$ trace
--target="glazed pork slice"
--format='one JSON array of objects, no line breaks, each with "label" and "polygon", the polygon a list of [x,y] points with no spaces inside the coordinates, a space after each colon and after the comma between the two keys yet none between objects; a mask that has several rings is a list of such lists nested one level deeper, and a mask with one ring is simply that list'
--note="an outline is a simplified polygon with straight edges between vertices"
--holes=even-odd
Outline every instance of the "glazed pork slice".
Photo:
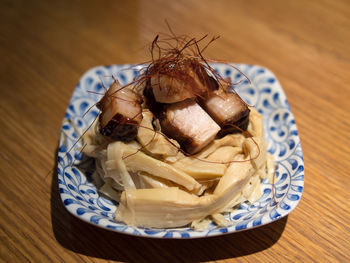
[{"label": "glazed pork slice", "polygon": [[231,92],[225,90],[225,87],[220,86],[219,89],[212,92],[210,94],[207,98],[201,101],[201,105],[212,118],[222,127],[222,131],[220,132],[221,136],[230,132],[239,131],[235,126],[236,126],[243,130],[246,130],[249,122],[249,113],[250,111],[248,107],[240,97],[238,94]]},{"label": "glazed pork slice", "polygon": [[166,73],[159,73],[152,76],[150,80],[150,84],[152,88],[154,96],[156,102],[161,103],[174,103],[179,102],[184,100],[201,96],[205,95],[209,90],[216,89],[218,85],[214,78],[208,75],[208,74],[202,65],[188,65],[178,68],[175,72],[170,71]]},{"label": "glazed pork slice", "polygon": [[142,120],[141,108],[142,98],[128,87],[122,87],[119,83],[115,81],[97,105],[97,107],[102,111],[99,117],[100,127],[100,133],[105,136],[111,137],[112,139],[124,141],[130,141],[134,139],[137,134],[138,126]]},{"label": "glazed pork slice", "polygon": [[[195,95],[190,88],[191,86],[185,82],[181,80],[174,77],[169,76],[160,74],[151,77],[151,85],[155,99],[159,103],[173,103],[185,100],[185,99],[194,98]],[[198,86],[196,79],[191,76],[186,77],[192,82],[193,86]]]},{"label": "glazed pork slice", "polygon": [[169,137],[177,140],[187,153],[193,154],[199,151],[213,140],[220,129],[220,128],[214,120],[193,100],[186,100],[184,101],[172,104],[166,106],[163,113],[160,117],[160,121],[163,132]]}]

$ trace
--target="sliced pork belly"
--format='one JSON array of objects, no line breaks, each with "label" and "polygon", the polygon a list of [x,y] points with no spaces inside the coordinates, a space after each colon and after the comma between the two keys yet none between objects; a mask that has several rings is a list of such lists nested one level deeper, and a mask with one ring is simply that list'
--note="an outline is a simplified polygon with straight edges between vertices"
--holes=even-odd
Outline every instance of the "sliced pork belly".
[{"label": "sliced pork belly", "polygon": [[148,107],[152,113],[158,118],[160,113],[163,112],[165,104],[157,102],[154,95],[150,80],[146,83],[146,85],[143,91],[143,96],[145,100],[146,105],[147,109]]},{"label": "sliced pork belly", "polygon": [[166,105],[163,113],[160,117],[160,121],[163,132],[169,137],[177,140],[186,151],[191,154],[195,153],[199,151],[214,139],[220,128],[214,120],[193,100],[187,100],[173,104]]},{"label": "sliced pork belly", "polygon": [[221,87],[213,92],[205,99],[201,99],[201,105],[212,118],[222,127],[222,131],[220,131],[220,136],[232,132],[240,130],[235,127],[236,126],[241,129],[246,130],[249,122],[248,116],[250,111],[248,107],[240,97],[238,94],[226,91],[223,87]]},{"label": "sliced pork belly", "polygon": [[137,134],[138,126],[142,120],[141,107],[142,99],[128,87],[122,87],[118,82],[114,82],[101,100],[96,106],[102,111],[99,117],[100,125],[100,131],[102,135],[110,137],[115,140],[130,141],[134,139]]},{"label": "sliced pork belly", "polygon": [[[177,102],[182,101],[189,98],[193,98],[196,96],[189,87],[192,87],[182,80],[165,75],[157,74],[151,78],[151,84],[153,91],[154,96],[156,101],[160,103],[173,103]],[[191,78],[193,84],[197,85],[194,79]]]},{"label": "sliced pork belly", "polygon": [[153,92],[155,100],[159,103],[173,103],[183,101],[183,100],[198,97],[205,96],[208,91],[213,89],[217,89],[218,84],[213,78],[209,76],[203,66],[193,65],[185,65],[175,70],[164,73],[158,73],[151,77],[150,82]]}]

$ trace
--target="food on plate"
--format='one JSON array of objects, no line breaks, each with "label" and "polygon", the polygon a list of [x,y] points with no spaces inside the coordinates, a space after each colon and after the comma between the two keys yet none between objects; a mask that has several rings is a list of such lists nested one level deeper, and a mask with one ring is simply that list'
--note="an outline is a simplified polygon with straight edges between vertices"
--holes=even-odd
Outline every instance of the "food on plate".
[{"label": "food on plate", "polygon": [[230,79],[225,80],[227,81],[222,81],[218,88],[212,92],[206,98],[201,100],[201,105],[208,113],[222,128],[220,132],[221,135],[236,131],[240,129],[246,130],[249,120],[249,113],[250,111],[248,107],[240,97],[237,93],[229,91],[229,87]]},{"label": "food on plate", "polygon": [[130,141],[134,139],[137,134],[138,126],[142,119],[142,110],[141,105],[142,101],[142,97],[129,88],[121,88],[116,81],[114,82],[103,97],[97,104],[98,109],[102,112],[99,116],[100,133],[105,136],[111,137],[112,139],[126,141]]},{"label": "food on plate", "polygon": [[212,221],[219,225],[229,224],[223,215],[245,201],[253,203],[261,197],[260,186],[262,179],[266,178],[271,181],[274,173],[273,158],[267,151],[261,115],[252,107],[246,104],[235,91],[230,79],[224,79],[212,69],[202,55],[205,48],[199,49],[200,41],[183,37],[174,37],[175,44],[163,48],[157,36],[152,45],[152,61],[143,69],[135,80],[123,86],[116,79],[96,106],[101,110],[97,122],[84,135],[84,153],[96,159],[96,170],[93,177],[102,182],[98,191],[120,203],[115,214],[115,220],[134,226],[161,228],[179,227],[189,225],[197,229],[204,228]]},{"label": "food on plate", "polygon": [[190,154],[197,153],[213,140],[220,129],[218,125],[208,114],[204,109],[202,109],[196,101],[188,99],[180,102],[178,102],[165,106],[163,113],[160,118],[160,123],[163,133],[169,137],[174,139],[180,143],[184,148],[186,152]]}]

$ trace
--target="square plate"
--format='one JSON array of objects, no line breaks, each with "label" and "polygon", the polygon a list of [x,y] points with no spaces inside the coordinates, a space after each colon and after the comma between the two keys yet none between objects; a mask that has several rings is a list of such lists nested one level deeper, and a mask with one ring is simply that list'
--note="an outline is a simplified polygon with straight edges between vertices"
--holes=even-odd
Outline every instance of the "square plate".
[{"label": "square plate", "polygon": [[[79,149],[83,144],[77,139],[89,126],[98,114],[98,110],[94,105],[100,98],[104,91],[101,82],[101,78],[108,87],[114,79],[105,76],[115,76],[123,85],[131,82],[139,73],[141,66],[125,65],[97,66],[84,73],[75,89],[63,121],[59,146],[58,159],[58,181],[61,198],[66,208],[75,216],[94,225],[114,231],[138,236],[162,238],[197,238],[224,234],[245,230],[270,223],[289,214],[297,205],[301,199],[304,182],[304,168],[302,151],[296,125],[285,95],[280,84],[272,72],[265,68],[256,65],[211,63],[211,65],[223,78],[230,77],[234,83],[240,82],[234,86],[239,95],[250,105],[254,105],[264,118],[264,128],[269,151],[274,157],[277,164],[276,177],[274,186],[275,198],[279,205],[275,204],[272,193],[272,186],[266,180],[262,182],[262,197],[252,205],[244,203],[226,217],[232,224],[228,227],[218,227],[213,223],[206,229],[199,231],[186,227],[170,229],[154,229],[128,226],[113,220],[114,213],[117,208],[117,204],[99,195],[91,177],[94,170],[94,163],[83,161]],[[77,168],[77,165],[86,166],[83,170]],[[250,79],[251,84],[245,79],[244,74]]]}]

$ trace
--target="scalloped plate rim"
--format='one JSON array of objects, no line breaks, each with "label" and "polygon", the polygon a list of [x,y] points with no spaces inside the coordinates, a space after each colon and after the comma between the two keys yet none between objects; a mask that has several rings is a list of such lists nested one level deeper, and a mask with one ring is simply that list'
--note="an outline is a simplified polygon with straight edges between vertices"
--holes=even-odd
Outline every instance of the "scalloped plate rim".
[{"label": "scalloped plate rim", "polygon": [[[110,231],[121,233],[133,236],[152,238],[167,238],[176,239],[203,238],[217,236],[249,230],[269,224],[290,214],[298,205],[301,199],[304,187],[304,178],[301,185],[302,189],[299,195],[299,198],[290,209],[273,220],[265,222],[255,226],[249,226],[248,228],[238,229],[239,230],[232,228],[236,225],[232,225],[227,227],[217,227],[211,230],[190,231],[189,236],[164,236],[162,234],[173,233],[177,233],[182,234],[179,231],[183,228],[167,229],[160,229],[144,228],[125,226],[126,227],[141,231],[147,231],[147,229],[157,232],[163,236],[142,233],[143,232],[129,232],[107,227],[98,223],[91,222],[90,217],[86,216],[86,213],[79,215],[77,214],[75,206],[65,204],[65,193],[60,192],[61,199],[66,209],[74,216],[88,223]],[[85,71],[85,72],[81,77],[77,86],[74,90],[73,94],[68,106],[70,106],[74,101],[74,95],[76,95],[78,86],[83,79],[90,74],[97,71],[98,69],[112,67],[130,68],[135,67],[140,68],[140,65],[128,64],[115,64],[117,65],[100,66],[96,66]],[[229,63],[238,67],[256,67],[265,71],[273,77],[276,81],[279,93],[286,98],[284,91],[273,72],[266,68],[259,65]],[[302,153],[299,136],[296,134],[297,142],[297,148],[300,150],[302,159]],[[214,66],[223,67],[229,66],[227,64],[217,63],[209,63]],[[287,109],[293,118],[295,120],[288,104],[287,105]],[[225,228],[227,232],[220,232],[220,230],[224,230]],[[59,147],[61,146],[62,140],[60,139]],[[188,232],[185,229],[183,233]],[[60,177],[60,173],[58,173],[58,177]],[[215,230],[215,233],[210,231]],[[304,171],[302,175],[304,177]],[[59,187],[61,184],[59,181]],[[68,109],[67,107],[66,114]]]}]

